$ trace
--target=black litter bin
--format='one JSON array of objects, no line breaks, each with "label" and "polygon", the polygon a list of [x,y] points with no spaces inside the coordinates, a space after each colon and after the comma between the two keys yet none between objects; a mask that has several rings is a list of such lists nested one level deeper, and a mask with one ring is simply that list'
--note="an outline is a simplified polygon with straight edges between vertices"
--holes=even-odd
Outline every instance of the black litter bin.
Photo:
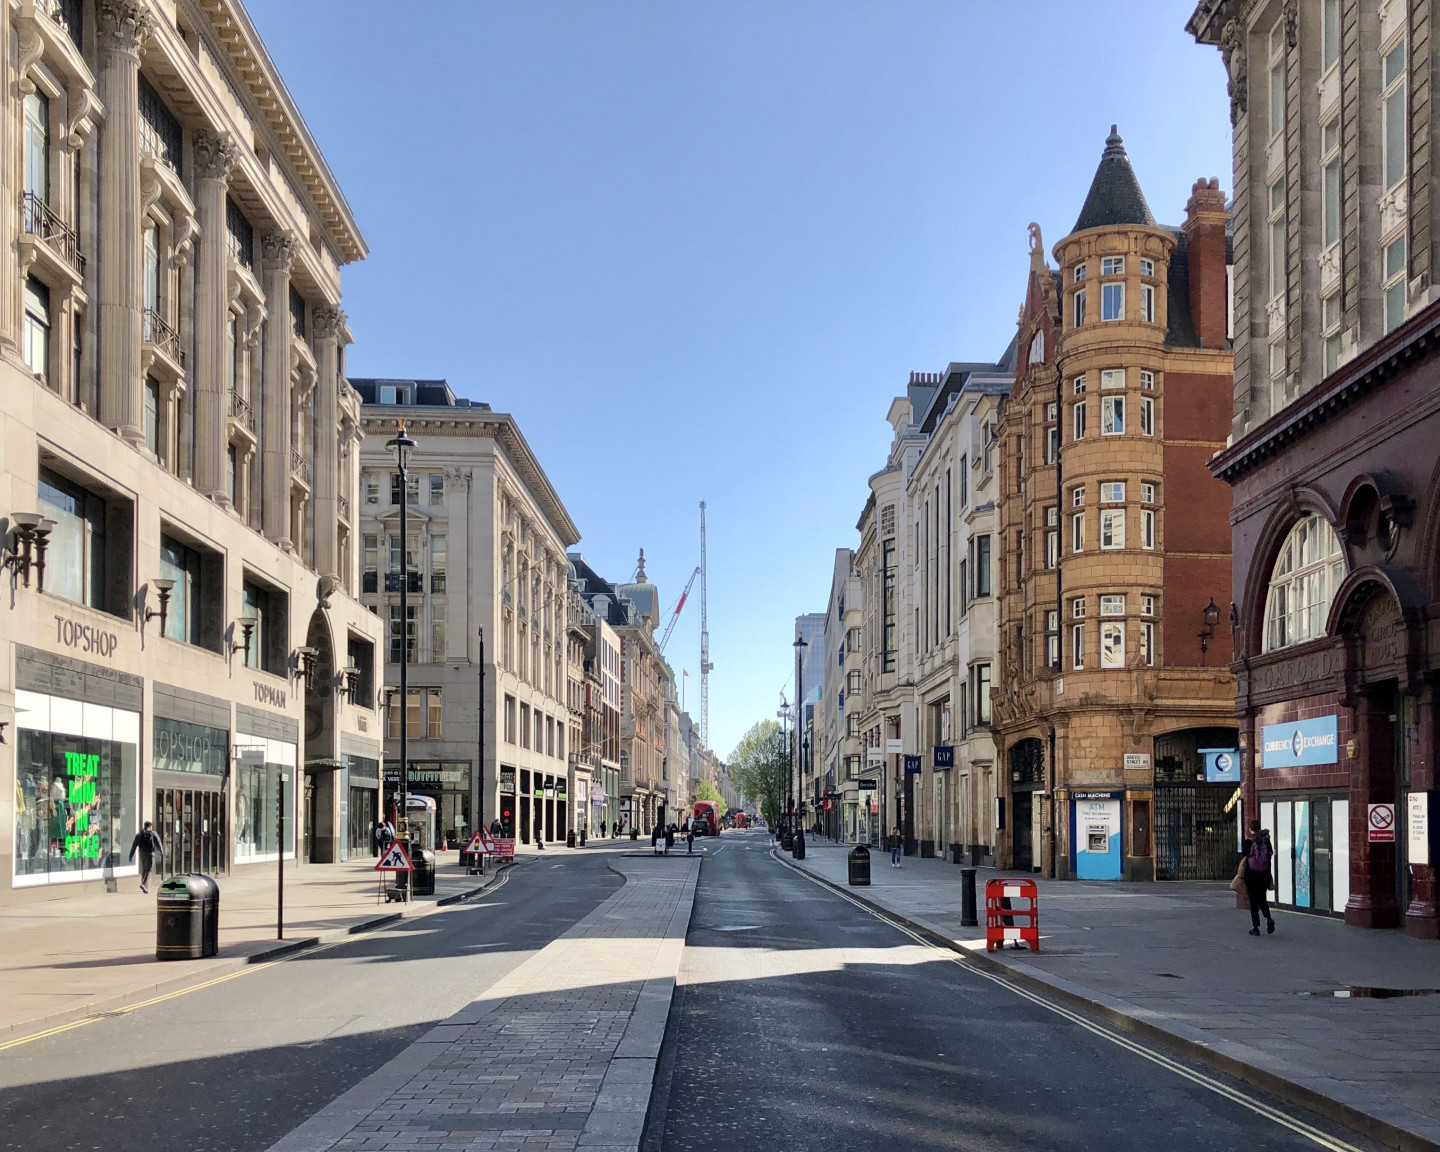
[{"label": "black litter bin", "polygon": [[197,873],[177,875],[163,882],[157,892],[157,923],[156,960],[198,959],[218,955],[218,914],[219,898],[218,883],[208,875]]},{"label": "black litter bin", "polygon": [[852,886],[869,886],[871,882],[871,868],[869,848],[862,844],[856,846],[848,855],[848,883]]},{"label": "black litter bin", "polygon": [[576,835],[574,830],[568,831],[566,840],[568,848],[576,848]]},{"label": "black litter bin", "polygon": [[414,867],[410,875],[411,887],[411,894],[416,896],[431,895],[435,894],[436,870],[436,854],[432,850],[414,847],[411,851],[411,860]]},{"label": "black litter bin", "polygon": [[638,839],[638,828],[632,828],[630,831],[630,837],[633,841]]}]

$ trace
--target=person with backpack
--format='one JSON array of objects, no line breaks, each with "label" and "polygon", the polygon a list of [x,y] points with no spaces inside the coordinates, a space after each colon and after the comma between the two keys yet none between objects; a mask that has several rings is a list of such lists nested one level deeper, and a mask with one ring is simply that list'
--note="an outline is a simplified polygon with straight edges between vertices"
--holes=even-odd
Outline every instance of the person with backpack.
[{"label": "person with backpack", "polygon": [[1262,828],[1259,820],[1251,820],[1249,827],[1249,835],[1242,843],[1244,887],[1249,901],[1252,925],[1249,935],[1260,936],[1259,926],[1262,913],[1266,921],[1268,935],[1275,932],[1275,921],[1271,915],[1268,900],[1268,891],[1273,885],[1273,850],[1269,831]]},{"label": "person with backpack", "polygon": [[129,854],[129,861],[133,863],[139,855],[140,889],[141,893],[148,893],[148,884],[156,859],[163,857],[164,847],[158,833],[154,831],[152,822],[145,821],[142,829],[133,839]]}]

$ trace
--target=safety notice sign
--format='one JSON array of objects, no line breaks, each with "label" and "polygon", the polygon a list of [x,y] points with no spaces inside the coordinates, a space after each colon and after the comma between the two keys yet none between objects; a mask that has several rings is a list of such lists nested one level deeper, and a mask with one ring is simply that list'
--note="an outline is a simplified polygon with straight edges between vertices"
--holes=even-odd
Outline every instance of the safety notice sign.
[{"label": "safety notice sign", "polygon": [[1392,843],[1396,840],[1395,821],[1395,805],[1388,803],[1373,803],[1368,806],[1368,843]]},{"label": "safety notice sign", "polygon": [[396,841],[386,850],[377,863],[374,870],[379,871],[389,871],[406,872],[414,870],[412,862],[402,842]]}]

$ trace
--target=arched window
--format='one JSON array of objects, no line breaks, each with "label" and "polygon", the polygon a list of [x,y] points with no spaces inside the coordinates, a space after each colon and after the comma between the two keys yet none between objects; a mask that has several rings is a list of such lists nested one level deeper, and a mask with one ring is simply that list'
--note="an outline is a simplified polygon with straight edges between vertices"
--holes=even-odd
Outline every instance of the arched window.
[{"label": "arched window", "polygon": [[1312,513],[1299,521],[1290,531],[1278,555],[1270,578],[1265,613],[1264,651],[1272,651],[1313,639],[1323,634],[1330,605],[1337,589],[1346,576],[1346,567],[1339,541],[1331,525],[1321,516]]},{"label": "arched window", "polygon": [[1037,330],[1034,334],[1029,348],[1028,363],[1035,364],[1044,363],[1044,335],[1043,330]]}]

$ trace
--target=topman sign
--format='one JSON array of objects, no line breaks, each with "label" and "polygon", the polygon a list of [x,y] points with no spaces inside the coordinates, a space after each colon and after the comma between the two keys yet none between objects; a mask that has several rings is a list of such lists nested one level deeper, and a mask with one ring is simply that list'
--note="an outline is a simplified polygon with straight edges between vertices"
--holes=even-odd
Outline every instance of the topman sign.
[{"label": "topman sign", "polygon": [[1337,716],[1330,716],[1275,725],[1265,725],[1262,730],[1263,768],[1267,770],[1311,765],[1334,764],[1338,762],[1338,735]]}]

